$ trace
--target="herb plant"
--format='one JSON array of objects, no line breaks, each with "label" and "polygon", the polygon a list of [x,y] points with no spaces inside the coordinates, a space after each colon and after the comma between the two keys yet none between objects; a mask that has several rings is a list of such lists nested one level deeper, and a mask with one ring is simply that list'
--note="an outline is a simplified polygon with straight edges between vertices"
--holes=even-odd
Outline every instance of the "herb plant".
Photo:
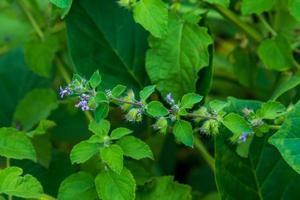
[{"label": "herb plant", "polygon": [[140,0],[30,0],[0,0],[0,7],[0,163],[0,199],[79,200],[170,200],[267,199],[300,199],[300,104],[299,100],[300,68],[300,1],[296,0]]}]

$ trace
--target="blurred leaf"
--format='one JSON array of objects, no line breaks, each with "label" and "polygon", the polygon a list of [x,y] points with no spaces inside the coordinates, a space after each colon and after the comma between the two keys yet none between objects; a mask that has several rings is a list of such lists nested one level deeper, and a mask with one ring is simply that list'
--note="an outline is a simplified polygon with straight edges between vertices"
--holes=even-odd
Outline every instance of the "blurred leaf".
[{"label": "blurred leaf", "polygon": [[192,125],[188,122],[184,120],[177,120],[173,128],[173,132],[176,138],[179,142],[181,142],[187,146],[192,147],[193,147],[193,132]]},{"label": "blurred leaf", "polygon": [[24,198],[31,198],[38,199],[42,196],[43,192],[43,189],[41,185],[37,179],[30,175],[21,176],[23,172],[24,171],[20,168],[16,167],[11,167],[0,170],[0,193],[4,193],[8,195],[11,195]]},{"label": "blurred leaf", "polygon": [[103,199],[104,200],[134,200],[135,198],[135,192],[136,186],[134,178],[129,170],[125,168],[124,167],[120,175],[110,170],[107,170],[99,173],[95,179],[96,189],[98,193],[99,198]]},{"label": "blurred leaf", "polygon": [[52,121],[48,120],[41,120],[38,125],[35,129],[27,133],[27,135],[29,135],[31,137],[42,135],[46,134],[47,130],[48,130],[54,127],[55,125],[56,127],[56,123]]},{"label": "blurred leaf", "polygon": [[0,128],[0,139],[1,137],[0,144],[0,155],[5,157],[17,159],[29,159],[31,160],[36,161],[36,153],[34,148],[30,140],[26,135],[26,133],[22,132],[19,131],[13,128],[8,128],[2,127],[4,128]]},{"label": "blurred leaf", "polygon": [[209,3],[221,5],[221,6],[228,7],[230,3],[230,0],[203,0]]},{"label": "blurred leaf", "polygon": [[33,38],[26,43],[24,49],[25,61],[27,65],[32,71],[41,76],[48,78],[50,77],[50,75],[52,64],[55,54],[59,47],[59,42],[57,37],[53,36],[49,36],[42,40],[39,38]]},{"label": "blurred leaf", "polygon": [[256,1],[250,0],[243,0],[242,3],[242,13],[245,14],[251,14],[255,13],[256,14],[260,14],[265,11],[268,11],[272,9],[276,3],[276,0],[254,0]]},{"label": "blurred leaf", "polygon": [[203,97],[197,94],[193,93],[187,93],[189,94],[185,94],[182,98],[180,103],[180,107],[184,109],[190,109],[195,105],[193,104],[199,103],[202,99]]},{"label": "blurred leaf", "polygon": [[147,86],[142,89],[139,93],[139,97],[141,98],[141,101],[146,101],[151,95],[155,90],[155,87],[157,86],[153,85],[149,85],[151,86]]},{"label": "blurred leaf", "polygon": [[172,93],[175,99],[179,99],[184,93],[196,91],[196,82],[198,78],[197,72],[201,69],[209,64],[209,59],[208,46],[213,43],[210,36],[207,32],[207,29],[203,27],[199,27],[198,25],[185,22],[173,13],[169,13],[169,18],[167,35],[160,39],[151,37],[149,39],[150,48],[147,53],[146,64],[146,68],[149,76],[153,84],[156,84],[157,88],[162,94],[164,96],[168,93]]},{"label": "blurred leaf", "polygon": [[122,95],[125,91],[126,90],[126,86],[118,84],[118,85],[113,88],[111,92],[112,92],[112,96],[116,98],[117,98]]},{"label": "blurred leaf", "polygon": [[286,110],[285,106],[278,102],[266,102],[268,103],[263,103],[261,108],[257,111],[257,116],[261,118],[262,119],[274,119],[279,116],[283,114]]},{"label": "blurred leaf", "polygon": [[123,154],[124,154],[122,149],[119,145],[115,144],[102,148],[100,151],[100,156],[103,162],[105,162],[112,170],[118,174],[119,174],[122,172],[123,168]]},{"label": "blurred leaf", "polygon": [[291,77],[279,84],[279,85],[275,90],[272,95],[271,100],[274,101],[283,94],[288,91],[294,88],[300,84],[300,75],[296,75],[292,77]]},{"label": "blurred leaf", "polygon": [[43,167],[48,168],[51,161],[52,155],[52,145],[50,139],[49,134],[44,134],[42,135],[37,135],[32,138],[31,141],[35,149],[36,153],[37,162],[43,166]]},{"label": "blurred leaf", "polygon": [[300,1],[298,0],[288,0],[288,7],[291,14],[292,15],[299,21],[300,21]]},{"label": "blurred leaf", "polygon": [[73,174],[65,179],[61,184],[59,188],[58,196],[58,200],[79,200],[83,199],[88,200],[93,200],[97,198],[97,194],[95,189],[93,177],[89,174],[85,172],[79,172],[74,174]]},{"label": "blurred leaf", "polygon": [[166,109],[168,108],[165,108],[161,102],[157,101],[154,101],[150,102],[147,106],[147,113],[153,117],[161,117],[166,115],[170,112]]},{"label": "blurred leaf", "polygon": [[138,160],[144,158],[148,158],[153,159],[153,155],[151,150],[149,146],[146,143],[139,139],[133,136],[127,136],[122,138],[116,143],[123,149],[124,155]]},{"label": "blurred leaf", "polygon": [[101,82],[101,75],[99,74],[99,70],[95,71],[97,72],[94,72],[89,81],[90,84],[93,89],[95,89]]},{"label": "blurred leaf", "polygon": [[45,119],[50,115],[51,111],[55,110],[58,106],[57,96],[53,90],[49,89],[35,89],[27,93],[27,94],[19,103],[15,111],[14,116],[14,122],[16,125],[20,125],[24,130],[28,130],[30,129],[40,121],[40,120]]},{"label": "blurred leaf", "polygon": [[168,8],[166,4],[163,1],[159,0],[139,0],[134,6],[134,11],[133,9],[134,17],[135,21],[140,24],[154,36],[154,37],[161,38],[165,35],[167,31],[168,21]]},{"label": "blurred leaf", "polygon": [[[145,51],[147,47],[147,35],[144,30],[135,23],[129,11],[120,7],[115,0],[92,0],[88,1],[84,0],[78,0],[73,2],[71,10],[66,20],[68,33],[68,39],[72,58],[74,62],[75,66],[79,73],[89,76],[95,71],[99,69],[103,78],[103,88],[109,88],[113,85],[122,84],[134,89],[140,89],[144,84],[147,79],[145,74],[144,65]],[[107,19],[114,19],[113,21]]]},{"label": "blurred leaf", "polygon": [[106,103],[100,103],[94,112],[95,120],[97,122],[99,122],[108,116],[109,110],[109,105]]}]

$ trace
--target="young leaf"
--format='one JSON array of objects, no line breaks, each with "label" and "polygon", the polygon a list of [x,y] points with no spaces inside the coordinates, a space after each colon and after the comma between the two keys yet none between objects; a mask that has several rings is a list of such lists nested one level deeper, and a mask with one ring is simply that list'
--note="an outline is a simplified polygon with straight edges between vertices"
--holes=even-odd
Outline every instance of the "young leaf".
[{"label": "young leaf", "polygon": [[117,128],[112,131],[111,134],[111,139],[113,139],[113,140],[122,138],[124,136],[132,133],[132,130],[125,128],[120,127],[122,128]]},{"label": "young leaf", "polygon": [[290,46],[287,40],[282,36],[278,35],[275,39],[268,39],[262,42],[258,48],[258,54],[260,58],[266,66],[270,69],[278,71],[283,71],[287,70],[293,66],[293,60],[292,51]]},{"label": "young leaf", "polygon": [[135,199],[135,195],[136,185],[134,178],[129,170],[125,168],[123,168],[122,173],[118,174],[110,170],[103,171],[99,173],[95,179],[96,190],[97,190],[99,198],[105,200],[133,200]]},{"label": "young leaf", "polygon": [[26,133],[17,130],[13,128],[7,128],[3,127],[5,128],[0,128],[0,155],[8,158],[21,159],[29,159],[35,161],[36,161],[36,153],[34,147],[29,139],[26,135]]},{"label": "young leaf", "polygon": [[85,172],[79,172],[74,174],[73,174],[65,179],[60,185],[58,193],[58,200],[83,200],[81,199],[89,200],[93,200],[97,198],[97,193],[95,189],[94,181],[93,177],[89,174]]},{"label": "young leaf", "polygon": [[157,101],[154,101],[150,102],[147,106],[147,113],[152,116],[155,117],[162,117],[168,114],[169,113],[167,109],[168,108],[165,108],[161,102]]},{"label": "young leaf", "polygon": [[209,56],[208,47],[212,42],[211,36],[207,33],[207,29],[203,27],[199,27],[198,24],[190,23],[186,22],[177,15],[173,13],[169,13],[168,26],[167,35],[160,39],[153,37],[149,37],[149,42],[150,48],[147,53],[146,60],[146,68],[152,83],[156,85],[158,90],[161,92],[162,96],[166,96],[169,93],[173,93],[175,100],[177,100],[186,93],[196,90],[196,82],[199,78],[197,74],[204,67],[209,65]]},{"label": "young leaf", "polygon": [[135,21],[140,24],[154,36],[154,37],[161,38],[165,35],[167,31],[168,19],[168,9],[166,4],[161,0],[139,0],[134,6],[134,11],[133,9],[134,17]]},{"label": "young leaf", "polygon": [[95,120],[97,122],[99,122],[107,117],[109,112],[109,105],[106,103],[100,103],[94,112]]},{"label": "young leaf", "polygon": [[139,139],[135,137],[131,136],[127,136],[122,138],[116,143],[123,149],[124,155],[132,158],[138,160],[144,158],[148,158],[153,159],[153,155],[151,150],[149,146],[146,143]]},{"label": "young leaf", "polygon": [[14,116],[14,122],[17,124],[21,125],[22,129],[26,131],[30,129],[40,121],[40,120],[45,119],[50,115],[51,111],[55,110],[58,106],[57,96],[55,92],[53,90],[49,89],[35,89],[27,93],[27,94],[19,103],[15,111]]},{"label": "young leaf", "polygon": [[42,194],[43,194],[43,190],[42,186],[36,178],[30,175],[20,176],[23,174],[23,170],[21,168],[15,167],[11,167],[0,170],[0,193],[5,193],[3,194],[11,195],[22,198],[38,199],[41,198]]},{"label": "young leaf", "polygon": [[276,3],[276,0],[254,0],[256,1],[250,0],[243,0],[242,5],[242,13],[245,14],[251,14],[255,13],[256,14],[260,14],[265,11],[268,11],[272,9]]},{"label": "young leaf", "polygon": [[122,148],[118,145],[116,144],[110,145],[112,146],[102,148],[100,152],[101,159],[115,172],[118,174],[119,174],[122,172],[123,168],[123,152]]},{"label": "young leaf", "polygon": [[118,84],[120,85],[115,86],[112,90],[112,96],[116,98],[117,98],[122,95],[125,91],[126,90],[126,86],[122,85]]},{"label": "young leaf", "polygon": [[177,140],[181,142],[187,146],[192,147],[193,147],[193,132],[192,125],[188,122],[184,120],[177,120],[173,128],[173,132]]},{"label": "young leaf", "polygon": [[96,96],[95,97],[95,102],[98,103],[108,103],[108,101],[107,97],[104,92],[97,92]]},{"label": "young leaf", "polygon": [[285,106],[278,102],[266,102],[268,103],[263,103],[261,108],[257,111],[257,116],[261,118],[262,119],[274,119],[283,114],[286,110]]},{"label": "young leaf", "polygon": [[229,129],[233,134],[233,135],[231,138],[232,141],[236,141],[243,133],[248,133],[252,132],[252,130],[250,126],[246,120],[241,116],[237,114],[233,113],[229,113],[231,114],[226,115],[223,120],[222,123],[225,127]]},{"label": "young leaf", "polygon": [[55,54],[59,47],[59,43],[58,38],[52,35],[48,37],[46,37],[42,42],[40,38],[34,38],[28,41],[25,45],[24,52],[25,60],[27,64],[28,67],[34,72],[39,75],[45,77],[49,79],[52,66],[52,62],[54,58]]},{"label": "young leaf", "polygon": [[149,97],[155,90],[156,85],[155,87],[155,85],[151,85],[149,86],[148,86],[144,88],[139,92],[139,96],[141,100],[142,101],[146,101]]},{"label": "young leaf", "polygon": [[97,72],[94,72],[89,81],[90,84],[93,89],[95,89],[101,82],[101,76],[99,72],[99,70],[95,71]]},{"label": "young leaf", "polygon": [[41,120],[38,125],[34,130],[27,133],[30,137],[32,137],[40,135],[44,135],[47,131],[48,130],[54,127],[55,125],[56,127],[56,123],[52,121],[48,120]]},{"label": "young leaf", "polygon": [[203,97],[197,94],[193,93],[187,93],[189,94],[185,94],[182,98],[180,103],[180,107],[184,109],[189,109],[193,107],[194,105],[195,104],[200,102],[201,101]]},{"label": "young leaf", "polygon": [[228,106],[228,102],[224,101],[217,100],[213,100],[209,102],[209,106],[213,111],[217,112],[217,113],[221,111],[226,107]]},{"label": "young leaf", "polygon": [[299,174],[300,174],[300,159],[299,161],[300,153],[299,149],[300,145],[300,126],[299,128],[300,120],[300,102],[298,102],[293,109],[288,115],[285,121],[281,127],[274,135],[269,138],[269,142],[277,148],[285,161]]},{"label": "young leaf", "polygon": [[108,133],[110,129],[110,122],[107,120],[102,120],[99,122],[98,123],[94,120],[89,123],[89,130],[95,134],[102,136],[104,136],[108,135]]},{"label": "young leaf", "polygon": [[285,80],[281,83],[279,85],[275,90],[271,98],[271,101],[275,101],[277,99],[283,94],[292,89],[296,87],[300,84],[300,75],[296,75],[292,77],[291,77],[286,80]]},{"label": "young leaf", "polygon": [[78,163],[77,164],[83,163],[90,159],[93,156],[98,153],[100,149],[100,145],[96,143],[91,143],[87,141],[82,141],[74,146],[72,150],[71,149],[70,157],[72,164]]}]

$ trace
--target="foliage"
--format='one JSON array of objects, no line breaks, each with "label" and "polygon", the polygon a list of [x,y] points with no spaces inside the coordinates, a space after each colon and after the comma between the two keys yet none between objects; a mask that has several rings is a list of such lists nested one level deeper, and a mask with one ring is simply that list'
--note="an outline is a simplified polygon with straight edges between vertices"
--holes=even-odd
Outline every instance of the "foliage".
[{"label": "foliage", "polygon": [[174,1],[152,0],[30,0],[2,0],[0,4],[0,94],[0,199],[74,200],[79,199],[127,200],[258,199],[300,199],[300,193],[297,188],[300,183],[299,143],[300,107],[299,97],[300,5],[299,0],[190,0]]}]

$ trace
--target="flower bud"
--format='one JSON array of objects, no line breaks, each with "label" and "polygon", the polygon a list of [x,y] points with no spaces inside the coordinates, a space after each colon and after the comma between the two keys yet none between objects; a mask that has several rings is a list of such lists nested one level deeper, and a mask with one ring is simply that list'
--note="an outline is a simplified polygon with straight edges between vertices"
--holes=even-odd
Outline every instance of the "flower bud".
[{"label": "flower bud", "polygon": [[138,122],[142,121],[142,111],[140,109],[136,108],[131,108],[133,109],[130,109],[128,113],[127,113],[125,117],[127,121],[134,122]]},{"label": "flower bud", "polygon": [[[192,113],[196,115],[199,116],[194,118],[195,122],[199,122],[203,120],[208,116],[210,116],[210,113],[208,113],[207,108],[202,106],[203,107],[201,107],[197,110]],[[204,117],[199,117],[202,116]]]},{"label": "flower bud", "polygon": [[168,125],[168,122],[166,118],[164,117],[160,117],[153,126],[153,127],[155,130],[159,130],[160,133],[166,133]]},{"label": "flower bud", "polygon": [[219,123],[218,121],[213,119],[208,119],[210,120],[205,121],[200,129],[200,131],[208,135],[215,135],[219,133]]},{"label": "flower bud", "polygon": [[[127,95],[121,99],[124,101],[131,102],[135,102],[135,95],[133,91],[132,90],[128,90]],[[125,111],[127,111],[133,106],[130,104],[125,103],[121,105],[120,108]]]}]

